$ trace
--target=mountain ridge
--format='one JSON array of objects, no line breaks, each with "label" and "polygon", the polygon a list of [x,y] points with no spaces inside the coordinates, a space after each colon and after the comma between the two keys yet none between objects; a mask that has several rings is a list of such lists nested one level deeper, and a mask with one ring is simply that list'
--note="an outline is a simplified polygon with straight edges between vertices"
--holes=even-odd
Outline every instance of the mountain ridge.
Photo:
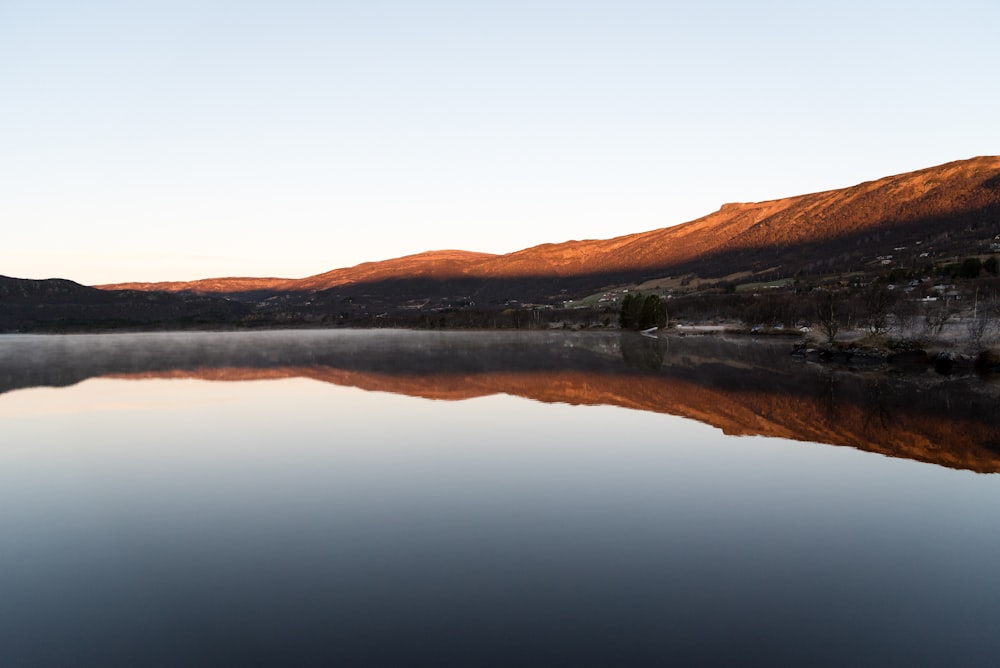
[{"label": "mountain ridge", "polygon": [[502,255],[460,250],[431,251],[355,265],[301,278],[213,278],[182,282],[121,283],[93,286],[105,290],[151,290],[205,294],[227,294],[253,292],[316,292],[345,286],[416,279],[436,281],[555,280],[595,276],[595,281],[622,282],[642,277],[698,271],[699,275],[718,276],[772,261],[796,271],[809,262],[825,261],[875,237],[892,236],[897,244],[946,232],[955,225],[987,223],[1000,219],[1000,156],[981,156],[864,182],[850,187],[757,202],[727,203],[712,213],[678,225],[604,239],[589,239],[541,244]]}]

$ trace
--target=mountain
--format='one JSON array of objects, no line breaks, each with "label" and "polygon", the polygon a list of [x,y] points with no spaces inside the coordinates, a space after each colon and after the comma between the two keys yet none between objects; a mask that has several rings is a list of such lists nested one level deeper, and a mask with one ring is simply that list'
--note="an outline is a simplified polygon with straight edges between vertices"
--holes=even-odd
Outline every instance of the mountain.
[{"label": "mountain", "polygon": [[125,283],[94,286],[106,290],[151,290],[173,292],[187,292],[199,294],[226,294],[260,292],[314,291],[351,283],[374,282],[402,278],[414,279],[418,278],[447,279],[466,276],[468,267],[484,260],[497,257],[491,254],[454,250],[428,252],[382,261],[363,263],[350,268],[342,268],[301,279],[240,277],[206,279],[184,282],[165,282]]},{"label": "mountain", "polygon": [[211,295],[186,295],[134,290],[107,291],[85,286],[65,279],[32,280],[0,276],[0,331],[29,331],[41,329],[78,330],[145,327],[165,327],[218,325],[237,322],[251,311],[248,305]]},{"label": "mountain", "polygon": [[584,293],[612,285],[693,273],[703,277],[720,278],[737,273],[793,275],[815,274],[835,266],[840,271],[860,270],[879,258],[895,254],[897,258],[940,257],[980,243],[1000,233],[1000,156],[986,156],[950,163],[840,189],[763,202],[726,204],[714,213],[680,225],[608,239],[545,244],[503,255],[454,251],[435,251],[378,262],[370,262],[300,279],[260,278],[221,278],[179,283],[129,283],[95,286],[105,290],[157,290],[201,294],[254,295],[332,291],[363,287],[353,293],[408,298],[468,295],[481,301],[511,299],[538,300],[562,293]]},{"label": "mountain", "polygon": [[[727,204],[714,213],[680,225],[608,239],[545,244],[503,255],[454,250],[434,251],[343,268],[304,278],[217,278],[175,283],[124,283],[90,288],[67,281],[0,278],[0,331],[21,331],[140,328],[336,326],[475,327],[609,326],[615,322],[624,293],[636,285],[670,294],[672,318],[693,320],[724,318],[749,323],[811,323],[817,314],[807,294],[818,285],[835,292],[837,318],[846,326],[887,310],[855,313],[855,304],[868,298],[858,290],[867,285],[904,285],[914,300],[934,301],[933,289],[948,290],[962,306],[1000,289],[997,254],[1000,249],[1000,156],[988,156],[950,163],[840,189],[757,203]],[[750,300],[759,285],[777,281],[785,292],[769,291],[766,299]]]}]

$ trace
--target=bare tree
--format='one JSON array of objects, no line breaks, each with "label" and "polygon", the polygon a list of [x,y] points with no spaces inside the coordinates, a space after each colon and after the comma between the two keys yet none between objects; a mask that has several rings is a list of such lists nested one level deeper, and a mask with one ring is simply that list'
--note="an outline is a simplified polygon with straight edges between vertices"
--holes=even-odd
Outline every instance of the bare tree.
[{"label": "bare tree", "polygon": [[917,319],[920,311],[918,302],[907,298],[897,301],[893,309],[893,315],[902,334],[909,335],[914,332],[917,326]]},{"label": "bare tree", "polygon": [[816,290],[815,309],[818,325],[827,337],[827,342],[832,344],[835,340],[836,336],[840,329],[839,311],[835,293],[827,290]]},{"label": "bare tree", "polygon": [[925,310],[924,327],[926,333],[940,334],[947,323],[955,313],[949,298],[945,297],[928,303]]},{"label": "bare tree", "polygon": [[984,344],[989,344],[995,335],[997,328],[997,309],[995,293],[990,301],[982,298],[978,289],[976,289],[971,316],[966,322],[967,335],[967,346],[970,352],[978,352],[984,348]]},{"label": "bare tree", "polygon": [[890,328],[892,321],[890,315],[891,310],[897,299],[895,292],[887,285],[879,283],[873,283],[864,293],[864,300],[866,324],[869,332],[874,335],[880,335],[886,333]]}]

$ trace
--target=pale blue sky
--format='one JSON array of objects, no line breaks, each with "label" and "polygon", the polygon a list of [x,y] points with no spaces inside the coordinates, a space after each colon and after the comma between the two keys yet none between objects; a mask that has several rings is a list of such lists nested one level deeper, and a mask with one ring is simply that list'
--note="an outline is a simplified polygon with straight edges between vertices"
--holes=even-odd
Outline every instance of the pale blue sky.
[{"label": "pale blue sky", "polygon": [[597,2],[199,1],[60,2],[0,0],[0,274],[34,278],[60,276],[90,284],[131,280],[181,280],[223,275],[300,277],[355,263],[445,247],[503,253],[544,242],[607,237],[672,225],[709,213],[727,201],[754,201],[833,188],[972,156],[1000,153],[999,2]]}]

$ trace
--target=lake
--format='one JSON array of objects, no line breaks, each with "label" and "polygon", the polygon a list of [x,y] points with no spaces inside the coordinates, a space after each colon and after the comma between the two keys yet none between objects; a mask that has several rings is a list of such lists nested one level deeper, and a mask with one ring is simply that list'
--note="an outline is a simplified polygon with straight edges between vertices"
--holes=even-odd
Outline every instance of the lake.
[{"label": "lake", "polygon": [[419,332],[377,330],[0,336],[0,666],[657,666],[670,665],[853,666],[994,665],[1000,652],[1000,424],[998,379],[847,369],[793,360],[788,341],[699,337],[652,339],[631,334],[574,332]]}]

